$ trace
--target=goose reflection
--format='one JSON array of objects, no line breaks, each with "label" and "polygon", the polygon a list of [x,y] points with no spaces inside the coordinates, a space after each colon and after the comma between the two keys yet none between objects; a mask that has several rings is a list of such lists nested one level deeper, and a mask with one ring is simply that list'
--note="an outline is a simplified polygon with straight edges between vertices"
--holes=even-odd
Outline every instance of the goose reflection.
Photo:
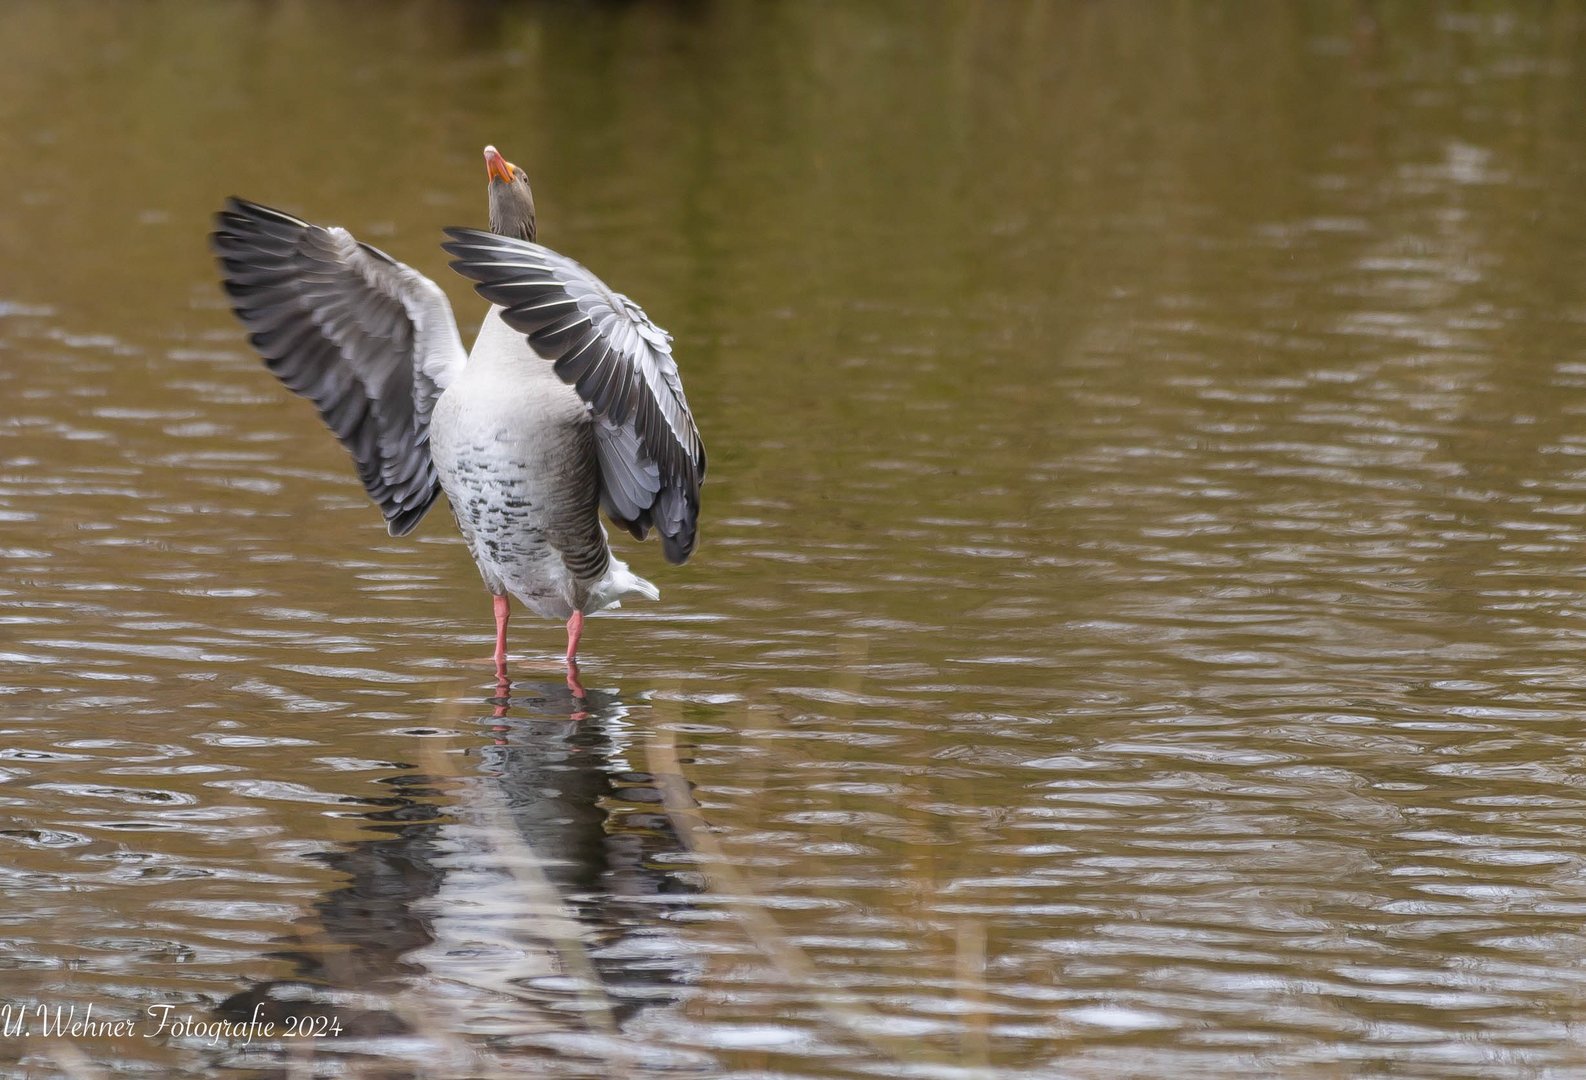
[{"label": "goose reflection", "polygon": [[593,690],[578,698],[559,680],[499,687],[481,724],[491,737],[460,782],[412,771],[384,780],[392,791],[369,817],[380,835],[321,857],[349,881],[320,899],[300,938],[306,947],[277,954],[292,961],[298,977],[254,985],[218,1006],[222,1018],[275,1020],[278,1032],[291,1019],[334,1014],[346,1032],[369,1035],[412,1031],[411,1005],[422,1011],[423,1026],[466,1035],[531,1038],[536,1034],[620,1027],[642,1009],[673,1001],[692,964],[667,928],[666,912],[686,906],[697,889],[686,870],[665,868],[683,848],[664,813],[652,778],[628,761],[630,707],[617,695]]}]

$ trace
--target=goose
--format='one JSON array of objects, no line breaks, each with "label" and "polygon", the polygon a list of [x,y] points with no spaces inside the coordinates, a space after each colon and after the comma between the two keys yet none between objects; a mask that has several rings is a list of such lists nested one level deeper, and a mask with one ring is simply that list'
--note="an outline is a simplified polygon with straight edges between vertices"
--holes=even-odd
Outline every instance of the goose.
[{"label": "goose", "polygon": [[565,621],[567,685],[582,697],[577,657],[585,616],[619,606],[630,595],[658,600],[660,591],[613,554],[599,512],[641,541],[654,529],[667,561],[680,565],[695,551],[706,456],[671,350],[671,339],[638,306],[571,259],[537,243],[535,204],[526,173],[491,146],[485,147],[490,230],[446,228],[451,264],[490,305],[472,350],[466,353],[447,297],[433,281],[339,227],[323,227],[237,196],[226,200],[210,239],[229,301],[267,367],[289,390],[308,399],[354,461],[359,478],[394,537],[409,534],[442,492],[494,603],[496,675],[506,685],[506,642],[511,596],[539,616]]}]

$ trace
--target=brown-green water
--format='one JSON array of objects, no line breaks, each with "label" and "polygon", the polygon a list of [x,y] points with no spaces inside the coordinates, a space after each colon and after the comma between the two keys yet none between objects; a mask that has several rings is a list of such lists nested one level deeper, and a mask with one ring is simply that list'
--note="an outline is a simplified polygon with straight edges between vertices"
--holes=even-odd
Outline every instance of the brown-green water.
[{"label": "brown-green water", "polygon": [[[24,1075],[731,1077],[1579,1077],[1586,1067],[1586,10],[1579,3],[774,4],[36,3],[0,5],[0,999],[29,1012],[33,1037],[0,1036],[0,1065]],[[205,243],[211,213],[234,192],[349,228],[441,282],[470,335],[483,307],[445,266],[439,227],[483,223],[485,142],[531,172],[545,241],[588,264],[670,330],[711,456],[703,546],[687,568],[666,568],[654,545],[622,549],[664,596],[589,624],[582,711],[561,686],[559,626],[516,621],[512,704],[492,706],[490,601],[442,509],[411,539],[388,539],[333,440],[260,367],[222,303]],[[146,1013],[245,1020],[259,1002],[269,1016],[335,1015],[344,1033],[316,1040],[169,1038]],[[141,1024],[125,1039],[45,1039],[30,1011],[41,1002]]]}]

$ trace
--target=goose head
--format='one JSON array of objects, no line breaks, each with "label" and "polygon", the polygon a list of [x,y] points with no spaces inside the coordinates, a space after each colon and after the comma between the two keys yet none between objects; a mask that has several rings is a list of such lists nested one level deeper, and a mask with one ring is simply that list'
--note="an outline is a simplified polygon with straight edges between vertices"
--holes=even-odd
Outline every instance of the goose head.
[{"label": "goose head", "polygon": [[500,235],[530,241],[536,240],[536,227],[534,202],[527,175],[523,170],[509,162],[492,145],[483,149],[488,176],[489,220],[491,230]]}]

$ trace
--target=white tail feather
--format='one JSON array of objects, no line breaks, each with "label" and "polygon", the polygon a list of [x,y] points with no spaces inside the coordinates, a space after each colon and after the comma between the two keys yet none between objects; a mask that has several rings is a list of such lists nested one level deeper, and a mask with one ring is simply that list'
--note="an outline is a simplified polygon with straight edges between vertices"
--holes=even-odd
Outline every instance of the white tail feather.
[{"label": "white tail feather", "polygon": [[585,612],[592,613],[619,606],[622,598],[629,595],[638,595],[653,601],[659,599],[660,591],[654,584],[634,574],[625,563],[612,556],[606,576],[591,590]]}]

